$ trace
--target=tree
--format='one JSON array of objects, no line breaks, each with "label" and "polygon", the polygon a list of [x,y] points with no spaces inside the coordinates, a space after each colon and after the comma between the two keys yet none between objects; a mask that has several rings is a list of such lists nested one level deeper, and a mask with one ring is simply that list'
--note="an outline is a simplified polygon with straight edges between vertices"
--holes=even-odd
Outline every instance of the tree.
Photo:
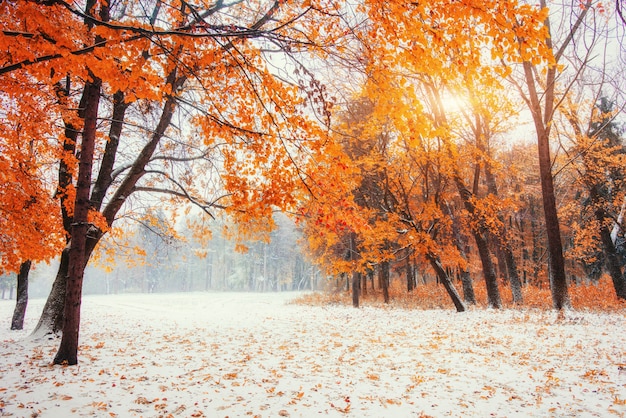
[{"label": "tree", "polygon": [[19,330],[23,329],[24,320],[28,301],[28,276],[32,262],[30,261],[24,261],[20,267],[20,270],[17,276],[17,292],[16,305],[12,319],[11,326],[11,330]]},{"label": "tree", "polygon": [[[521,85],[517,85],[521,96],[531,112],[537,138],[539,166],[542,190],[542,198],[549,253],[549,274],[554,308],[560,310],[569,306],[569,302],[564,260],[552,167],[553,162],[551,156],[550,141],[554,116],[558,109],[560,102],[557,98],[559,65],[563,58],[566,51],[571,45],[577,32],[583,24],[588,13],[591,9],[592,1],[588,0],[579,7],[567,6],[570,13],[563,13],[573,18],[573,24],[567,26],[568,30],[560,42],[551,29],[550,17],[546,15],[543,25],[546,31],[545,45],[553,57],[548,61],[544,72],[537,69],[541,62],[526,54],[521,54],[523,60],[522,65],[525,90]],[[527,40],[523,34],[516,34],[517,43],[522,47],[526,46]],[[545,10],[547,3],[542,0],[539,5]]]},{"label": "tree", "polygon": [[[65,106],[60,98],[54,110],[63,115],[67,131],[79,132],[75,140],[66,134],[62,138],[70,152],[64,155],[61,166],[78,182],[59,185],[69,204],[64,206],[72,225],[69,251],[62,258],[59,282],[64,280],[63,268],[68,268],[63,336],[55,362],[76,364],[82,275],[94,248],[136,192],[166,195],[168,203],[186,200],[207,212],[224,208],[253,234],[273,223],[254,221],[268,216],[275,207],[287,207],[294,202],[293,191],[299,186],[298,167],[311,148],[322,147],[324,130],[301,110],[313,103],[311,114],[328,118],[319,84],[311,78],[296,56],[310,56],[333,42],[332,3],[293,5],[277,1],[249,7],[238,2],[194,5],[157,3],[147,14],[138,3],[121,4],[89,1],[82,10],[67,2],[47,3],[21,2],[4,6],[15,17],[3,29],[3,44],[21,53],[5,55],[0,75],[25,74],[24,85],[38,79],[49,92],[68,77]],[[201,197],[190,169],[219,166],[221,194],[220,202]],[[288,82],[268,65],[273,56],[299,75]],[[131,133],[133,125],[149,132],[143,145]],[[175,118],[194,127],[189,131],[181,131],[171,124]],[[99,141],[107,125],[110,129],[104,146]],[[99,170],[92,188],[92,166]],[[152,127],[149,119],[160,111]],[[128,138],[124,141],[121,127],[125,127]],[[121,144],[131,153],[122,154]],[[176,136],[168,145],[163,141]],[[78,172],[72,170],[78,160]]]},{"label": "tree", "polygon": [[585,198],[581,206],[583,214],[588,211],[591,216],[583,216],[581,229],[577,232],[583,237],[588,236],[587,231],[591,226],[600,239],[580,244],[583,252],[598,240],[602,250],[602,256],[594,255],[593,261],[604,262],[612,280],[617,297],[626,299],[626,279],[623,271],[624,261],[618,250],[611,230],[619,215],[624,197],[624,160],[626,156],[621,141],[621,130],[614,119],[615,113],[614,104],[602,95],[592,110],[591,116],[586,128],[578,116],[578,112],[563,110],[575,134],[576,146],[571,152],[581,160],[578,170],[585,193]]}]

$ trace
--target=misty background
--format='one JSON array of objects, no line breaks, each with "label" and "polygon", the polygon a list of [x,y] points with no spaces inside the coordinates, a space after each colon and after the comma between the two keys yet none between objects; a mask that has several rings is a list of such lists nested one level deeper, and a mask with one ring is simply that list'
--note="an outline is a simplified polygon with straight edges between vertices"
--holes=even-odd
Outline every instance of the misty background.
[{"label": "misty background", "polygon": [[[192,230],[186,226],[178,226],[175,237],[162,231],[167,229],[140,223],[125,226],[128,237],[122,242],[115,242],[115,237],[107,240],[96,259],[92,261],[86,269],[83,288],[83,294],[105,294],[211,291],[254,291],[258,292],[304,290],[317,289],[323,286],[322,272],[307,260],[300,245],[301,233],[294,221],[285,214],[275,213],[274,218],[277,227],[270,235],[269,242],[246,242],[247,252],[237,251],[237,241],[224,237],[224,219],[214,220],[212,237],[203,244],[194,239]],[[47,298],[58,267],[58,260],[49,263],[39,263],[30,271],[29,296],[33,298]],[[0,276],[1,299],[15,299],[16,274]],[[164,224],[168,222],[165,214],[161,212],[156,215]]]}]

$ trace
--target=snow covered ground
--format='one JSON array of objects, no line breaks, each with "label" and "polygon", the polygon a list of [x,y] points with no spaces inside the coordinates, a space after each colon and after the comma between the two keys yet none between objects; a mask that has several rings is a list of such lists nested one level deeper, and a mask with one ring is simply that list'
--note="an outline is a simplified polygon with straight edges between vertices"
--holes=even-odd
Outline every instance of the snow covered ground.
[{"label": "snow covered ground", "polygon": [[98,417],[341,417],[447,417],[593,417],[626,416],[626,313],[604,314],[569,312],[562,320],[553,312],[517,310],[490,311],[475,310],[460,314],[448,310],[412,311],[396,309],[300,306],[286,303],[296,294],[196,293],[184,294],[93,296],[84,297],[79,367],[50,366],[59,341],[34,341],[28,338],[43,305],[43,300],[30,301],[25,332],[9,331],[13,301],[0,300],[0,416],[31,417],[93,416]]}]

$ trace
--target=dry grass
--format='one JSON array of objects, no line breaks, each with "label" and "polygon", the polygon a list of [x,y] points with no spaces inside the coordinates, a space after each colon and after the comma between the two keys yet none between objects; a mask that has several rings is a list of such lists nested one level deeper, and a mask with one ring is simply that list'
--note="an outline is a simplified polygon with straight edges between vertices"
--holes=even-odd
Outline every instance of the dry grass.
[{"label": "dry grass", "polygon": [[[409,294],[402,283],[396,282],[390,286],[390,307],[399,307],[407,309],[454,309],[454,306],[442,285],[431,283],[420,285]],[[626,310],[626,301],[617,298],[612,284],[608,278],[603,278],[598,284],[578,285],[569,285],[569,295],[573,308],[578,310],[607,311]],[[335,289],[323,292],[316,292],[305,295],[295,300],[294,303],[305,305],[352,305],[352,297],[350,292]],[[552,301],[549,289],[532,286],[526,286],[523,290],[524,303],[520,307],[548,310],[552,309]],[[382,291],[368,289],[367,294],[361,296],[361,306],[384,306]],[[484,282],[477,280],[474,284],[474,289],[478,303],[476,307],[481,308],[487,308],[487,296]],[[500,290],[504,308],[513,308],[512,295],[509,288],[501,284]],[[456,289],[461,290],[458,284]]]}]

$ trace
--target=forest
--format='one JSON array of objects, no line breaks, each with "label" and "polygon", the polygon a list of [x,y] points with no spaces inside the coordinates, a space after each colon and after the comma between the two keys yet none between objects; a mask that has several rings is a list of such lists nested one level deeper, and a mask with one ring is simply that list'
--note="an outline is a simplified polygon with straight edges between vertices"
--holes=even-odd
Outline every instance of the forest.
[{"label": "forest", "polygon": [[[579,289],[604,286],[597,306],[622,306],[626,296],[626,240],[623,228],[626,211],[625,84],[625,23],[621,0],[614,1],[430,0],[414,2],[365,0],[15,0],[0,3],[0,269],[4,283],[15,282],[17,302],[11,326],[21,330],[28,300],[28,277],[31,266],[54,262],[53,283],[34,335],[61,334],[54,364],[77,364],[82,294],[90,285],[92,293],[183,291],[212,289],[262,291],[321,289],[331,293],[348,291],[355,308],[368,294],[379,291],[384,302],[416,292],[423,286],[437,286],[459,313],[480,302],[494,311],[510,305],[523,307],[532,289],[542,289],[555,311],[570,309]],[[87,281],[85,273],[97,267],[99,280]]]}]

